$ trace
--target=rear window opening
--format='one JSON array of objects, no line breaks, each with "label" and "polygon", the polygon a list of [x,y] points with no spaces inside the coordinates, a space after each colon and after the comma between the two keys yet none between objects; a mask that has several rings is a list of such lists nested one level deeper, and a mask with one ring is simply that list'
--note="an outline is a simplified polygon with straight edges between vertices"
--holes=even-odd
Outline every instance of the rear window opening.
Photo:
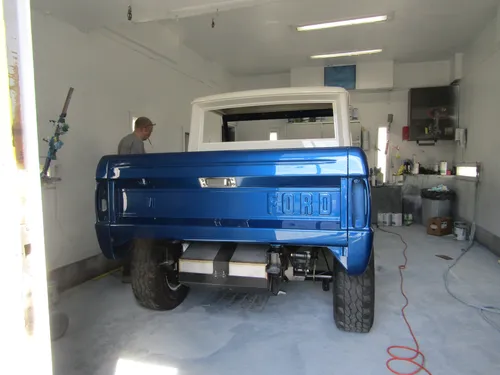
[{"label": "rear window opening", "polygon": [[[259,120],[247,121],[229,122],[227,131],[229,136],[222,138],[224,142],[266,141],[288,140],[297,139],[312,139],[335,138],[333,118],[323,117],[325,118],[305,119],[291,119],[301,121],[290,121],[281,119],[273,120]],[[224,126],[222,130],[224,133]]]},{"label": "rear window opening", "polygon": [[299,104],[293,104],[236,108],[205,113],[204,143],[221,142],[240,142],[263,141],[294,140],[321,139],[332,139],[336,138],[334,113],[332,103],[303,103]]}]

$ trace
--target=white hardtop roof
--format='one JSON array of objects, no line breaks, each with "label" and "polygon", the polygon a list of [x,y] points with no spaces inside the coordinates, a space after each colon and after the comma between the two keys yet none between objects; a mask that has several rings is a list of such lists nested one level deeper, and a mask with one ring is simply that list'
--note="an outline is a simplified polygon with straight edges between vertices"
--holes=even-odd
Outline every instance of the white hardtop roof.
[{"label": "white hardtop roof", "polygon": [[348,93],[344,88],[336,87],[326,87],[318,86],[316,87],[301,87],[283,88],[267,89],[231,92],[203,97],[194,100],[192,104],[204,110],[219,110],[234,108],[290,104],[297,104],[330,103],[337,100],[341,96],[348,97]]}]

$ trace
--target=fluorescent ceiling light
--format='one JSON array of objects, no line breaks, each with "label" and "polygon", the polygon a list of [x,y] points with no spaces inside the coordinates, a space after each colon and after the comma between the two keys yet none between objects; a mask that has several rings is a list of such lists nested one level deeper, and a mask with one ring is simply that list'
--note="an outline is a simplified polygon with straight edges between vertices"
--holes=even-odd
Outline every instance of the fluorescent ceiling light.
[{"label": "fluorescent ceiling light", "polygon": [[370,23],[383,22],[388,20],[388,15],[382,15],[380,16],[376,16],[360,18],[347,20],[337,21],[324,23],[316,24],[301,26],[297,27],[297,31],[308,31],[339,27],[357,25]]},{"label": "fluorescent ceiling light", "polygon": [[333,58],[342,57],[357,56],[361,55],[374,54],[382,52],[382,49],[373,49],[371,50],[365,50],[346,52],[340,52],[336,53],[326,54],[315,55],[311,56],[311,59],[322,59]]}]

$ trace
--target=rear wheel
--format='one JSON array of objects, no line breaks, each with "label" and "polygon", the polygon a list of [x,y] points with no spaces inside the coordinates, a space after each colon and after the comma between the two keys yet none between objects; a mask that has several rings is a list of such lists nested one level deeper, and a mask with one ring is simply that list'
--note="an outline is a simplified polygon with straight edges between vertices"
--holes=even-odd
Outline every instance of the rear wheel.
[{"label": "rear wheel", "polygon": [[341,330],[348,332],[367,333],[371,330],[374,320],[375,296],[375,279],[374,256],[373,251],[367,268],[363,275],[353,276],[348,275],[346,270],[337,260],[334,262],[333,303],[333,315],[336,326]]},{"label": "rear wheel", "polygon": [[171,310],[178,306],[185,298],[188,292],[188,288],[178,282],[178,260],[182,254],[182,245],[143,239],[134,240],[132,251],[131,272],[133,293],[139,304],[147,308],[155,310]]}]

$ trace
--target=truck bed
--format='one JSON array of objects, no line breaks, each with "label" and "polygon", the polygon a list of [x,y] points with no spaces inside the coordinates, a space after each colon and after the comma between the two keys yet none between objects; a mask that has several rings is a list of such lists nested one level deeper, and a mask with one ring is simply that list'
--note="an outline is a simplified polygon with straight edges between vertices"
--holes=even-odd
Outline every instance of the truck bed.
[{"label": "truck bed", "polygon": [[96,233],[102,252],[109,258],[120,258],[125,254],[128,244],[135,238],[158,238],[174,241],[226,242],[328,247],[347,269],[349,273],[358,274],[363,272],[370,256],[373,238],[370,226],[370,190],[368,182],[368,166],[364,152],[358,148],[307,148],[285,150],[196,152],[134,155],[108,155],[101,159],[96,170]]}]

